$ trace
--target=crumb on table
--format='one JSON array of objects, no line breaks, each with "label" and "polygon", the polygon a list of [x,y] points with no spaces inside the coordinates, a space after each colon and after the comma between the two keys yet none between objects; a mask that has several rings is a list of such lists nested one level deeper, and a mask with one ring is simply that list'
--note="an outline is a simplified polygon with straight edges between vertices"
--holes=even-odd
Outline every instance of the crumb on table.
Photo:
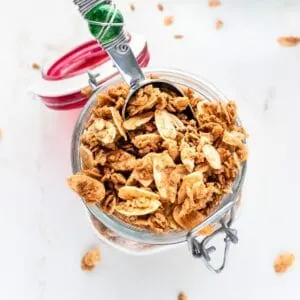
[{"label": "crumb on table", "polygon": [[169,26],[173,24],[174,22],[174,16],[166,16],[164,19],[164,24],[165,26]]},{"label": "crumb on table", "polygon": [[131,3],[130,5],[130,9],[131,11],[135,11],[135,5]]},{"label": "crumb on table", "polygon": [[99,248],[94,248],[90,250],[83,256],[81,263],[81,267],[83,271],[89,271],[93,270],[100,260],[100,253]]},{"label": "crumb on table", "polygon": [[218,30],[222,28],[223,28],[224,24],[222,20],[218,19],[217,19],[215,23],[215,28]]},{"label": "crumb on table", "polygon": [[37,63],[33,63],[32,66],[33,69],[38,70],[40,69],[40,65]]},{"label": "crumb on table", "polygon": [[222,3],[218,0],[210,0],[208,3],[209,7],[214,8],[219,7],[221,4]]},{"label": "crumb on table", "polygon": [[178,300],[188,300],[188,297],[182,292],[180,292],[178,296]]},{"label": "crumb on table", "polygon": [[157,6],[158,10],[162,12],[163,10],[164,12],[164,6],[160,3],[158,3]]},{"label": "crumb on table", "polygon": [[300,37],[294,36],[281,36],[277,38],[277,42],[282,46],[289,47],[293,47],[299,45],[300,45]]},{"label": "crumb on table", "polygon": [[294,263],[295,261],[295,256],[293,253],[287,252],[283,252],[285,253],[281,253],[275,260],[273,265],[274,269],[275,272],[279,274],[285,273]]},{"label": "crumb on table", "polygon": [[181,34],[175,34],[174,37],[176,39],[182,39],[185,37]]}]

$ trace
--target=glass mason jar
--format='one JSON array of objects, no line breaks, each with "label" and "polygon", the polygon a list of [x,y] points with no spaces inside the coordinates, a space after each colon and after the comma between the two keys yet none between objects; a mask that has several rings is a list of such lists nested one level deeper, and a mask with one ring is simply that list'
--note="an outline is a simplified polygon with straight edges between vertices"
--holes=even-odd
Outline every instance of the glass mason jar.
[{"label": "glass mason jar", "polygon": [[[236,230],[232,229],[231,225],[234,219],[236,208],[238,208],[240,201],[242,188],[246,171],[246,164],[243,164],[239,174],[232,187],[232,193],[225,196],[224,197],[212,215],[192,230],[189,231],[185,230],[160,234],[153,233],[149,231],[135,228],[112,216],[107,215],[96,206],[88,205],[83,201],[91,225],[97,235],[101,240],[118,249],[125,252],[137,255],[153,254],[154,253],[172,249],[186,243],[193,256],[202,258],[209,269],[219,273],[224,268],[228,250],[229,243],[237,243],[238,239]],[[143,70],[145,75],[155,74],[160,78],[168,80],[183,88],[191,88],[197,94],[207,101],[213,101],[217,100],[227,102],[226,97],[212,84],[199,77],[179,70],[171,69],[150,69],[147,68]],[[94,87],[94,92],[84,107],[78,119],[74,130],[71,149],[72,168],[74,173],[78,172],[81,168],[81,161],[79,153],[80,137],[89,118],[91,110],[97,101],[96,94],[100,92],[105,92],[109,86],[124,82],[120,75],[98,86],[95,85],[96,80],[90,80],[90,84]],[[214,237],[220,234],[225,235],[225,251],[222,265],[217,268],[211,265],[210,260],[210,256],[216,247],[208,247]],[[200,231],[208,227],[213,228],[208,235],[200,235]]]}]

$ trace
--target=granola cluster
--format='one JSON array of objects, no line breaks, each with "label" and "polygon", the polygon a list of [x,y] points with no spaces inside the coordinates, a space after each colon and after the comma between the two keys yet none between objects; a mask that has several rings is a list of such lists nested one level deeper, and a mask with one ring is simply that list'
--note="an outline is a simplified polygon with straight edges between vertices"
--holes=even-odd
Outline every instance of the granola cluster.
[{"label": "granola cluster", "polygon": [[[191,229],[203,221],[216,207],[225,194],[231,193],[231,186],[238,174],[242,163],[247,159],[247,149],[244,143],[246,136],[244,129],[237,124],[237,115],[236,106],[233,102],[223,103],[218,101],[208,102],[194,94],[189,88],[181,98],[170,92],[163,91],[151,85],[142,88],[130,101],[128,108],[128,118],[123,120],[120,113],[130,89],[123,84],[108,89],[107,93],[98,94],[97,103],[92,110],[89,120],[81,137],[80,153],[82,162],[82,170],[68,179],[69,186],[90,205],[96,205],[103,211],[133,226],[159,233],[164,233],[174,230]],[[197,120],[190,118],[188,114],[189,104],[195,110]]]}]

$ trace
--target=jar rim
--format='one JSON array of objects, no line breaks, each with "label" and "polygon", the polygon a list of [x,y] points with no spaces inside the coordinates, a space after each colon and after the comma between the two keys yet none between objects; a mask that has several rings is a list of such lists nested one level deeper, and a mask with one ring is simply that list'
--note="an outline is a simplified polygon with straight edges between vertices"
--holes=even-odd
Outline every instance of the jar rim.
[{"label": "jar rim", "polygon": [[[161,234],[156,234],[148,230],[139,229],[126,223],[115,217],[108,215],[100,210],[96,205],[89,205],[82,199],[83,203],[89,212],[97,218],[101,222],[110,229],[125,238],[146,244],[167,245],[186,242],[188,234],[192,234],[197,232],[206,226],[216,221],[231,209],[240,190],[243,184],[247,167],[245,162],[241,167],[240,171],[232,186],[232,194],[225,195],[216,208],[213,214],[204,221],[190,231],[186,230],[170,232]],[[210,82],[198,76],[178,69],[164,68],[143,68],[144,75],[157,74],[161,78],[167,79],[178,85],[191,88],[203,97],[212,101],[217,99],[224,102],[228,102],[227,97]],[[71,145],[71,156],[72,170],[74,174],[81,170],[81,163],[79,151],[80,141],[80,137],[84,129],[84,126],[89,117],[90,111],[96,102],[96,95],[100,90],[104,90],[108,87],[123,81],[121,75],[119,75],[99,85],[83,108],[77,120],[73,133]]]}]

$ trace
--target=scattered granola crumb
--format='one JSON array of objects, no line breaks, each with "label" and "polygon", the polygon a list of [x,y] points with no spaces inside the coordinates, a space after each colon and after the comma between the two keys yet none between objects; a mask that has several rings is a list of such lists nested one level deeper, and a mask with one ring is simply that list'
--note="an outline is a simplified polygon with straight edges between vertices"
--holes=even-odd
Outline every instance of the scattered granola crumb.
[{"label": "scattered granola crumb", "polygon": [[222,20],[218,19],[217,21],[216,19],[215,27],[218,31],[220,29],[223,28],[224,24]]},{"label": "scattered granola crumb", "polygon": [[176,39],[182,39],[185,37],[181,34],[175,34],[174,37]]},{"label": "scattered granola crumb", "polygon": [[298,46],[296,45],[300,44],[300,37],[292,36],[282,36],[277,38],[277,42],[282,46],[289,47]]},{"label": "scattered granola crumb", "polygon": [[162,12],[164,11],[164,6],[160,3],[158,3],[157,6],[158,10]]},{"label": "scattered granola crumb", "polygon": [[274,271],[279,274],[285,273],[293,264],[295,260],[295,255],[289,252],[286,252],[279,255],[274,262],[273,267],[274,267]]},{"label": "scattered granola crumb", "polygon": [[183,292],[180,292],[179,296],[178,294],[178,300],[188,300],[188,298]]},{"label": "scattered granola crumb", "polygon": [[40,69],[40,65],[37,63],[33,63],[32,66],[33,69],[38,70]]},{"label": "scattered granola crumb", "polygon": [[214,8],[219,7],[221,4],[222,3],[218,0],[210,0],[208,3],[209,7]]},{"label": "scattered granola crumb", "polygon": [[90,97],[92,93],[92,87],[90,86],[88,86],[86,87],[81,90],[81,94],[83,94],[85,96]]},{"label": "scattered granola crumb", "polygon": [[130,9],[131,11],[135,11],[135,5],[131,3],[130,5]]},{"label": "scattered granola crumb", "polygon": [[164,19],[164,24],[165,26],[169,26],[173,24],[174,22],[174,16],[166,16]]},{"label": "scattered granola crumb", "polygon": [[95,268],[96,264],[98,264],[100,260],[100,252],[98,248],[94,248],[90,250],[83,256],[81,263],[81,267],[83,271],[91,271]]},{"label": "scattered granola crumb", "polygon": [[0,139],[4,138],[3,137],[3,130],[4,129],[0,128]]}]

